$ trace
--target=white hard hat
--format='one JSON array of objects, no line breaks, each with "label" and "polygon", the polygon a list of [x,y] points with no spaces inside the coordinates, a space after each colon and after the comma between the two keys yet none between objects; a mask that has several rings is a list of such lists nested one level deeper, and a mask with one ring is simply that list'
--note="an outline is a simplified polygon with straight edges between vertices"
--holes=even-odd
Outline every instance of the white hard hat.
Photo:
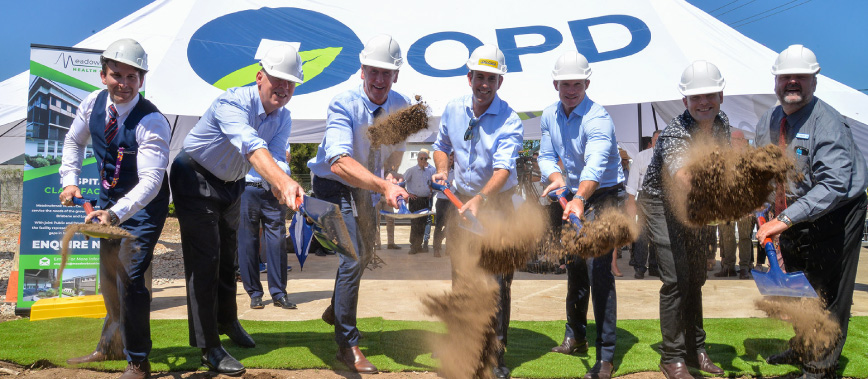
[{"label": "white hard hat", "polygon": [[147,60],[147,55],[141,45],[133,39],[125,38],[111,43],[101,55],[101,60],[106,59],[111,60],[129,65],[146,72],[148,71]]},{"label": "white hard hat", "polygon": [[303,83],[304,76],[302,66],[303,63],[296,49],[291,44],[279,44],[269,49],[259,63],[269,75],[285,80],[300,84]]},{"label": "white hard hat", "polygon": [[507,73],[507,67],[505,63],[505,56],[497,47],[490,45],[484,45],[475,49],[471,54],[469,59],[466,64],[469,70],[474,71],[481,71],[503,75]]},{"label": "white hard hat", "polygon": [[680,92],[683,96],[717,93],[723,91],[725,84],[725,80],[716,65],[703,60],[694,62],[683,71],[678,88]]},{"label": "white hard hat", "polygon": [[814,53],[803,45],[792,45],[779,54],[771,70],[772,75],[793,74],[817,74],[820,70],[820,66]]},{"label": "white hard hat", "polygon": [[555,80],[582,80],[586,79],[591,75],[592,71],[586,58],[581,54],[575,51],[565,53],[559,57],[552,71],[552,78]]},{"label": "white hard hat", "polygon": [[380,34],[370,39],[365,46],[359,55],[360,61],[362,65],[370,66],[390,70],[398,70],[403,62],[401,50],[397,42],[390,35],[384,34]]}]

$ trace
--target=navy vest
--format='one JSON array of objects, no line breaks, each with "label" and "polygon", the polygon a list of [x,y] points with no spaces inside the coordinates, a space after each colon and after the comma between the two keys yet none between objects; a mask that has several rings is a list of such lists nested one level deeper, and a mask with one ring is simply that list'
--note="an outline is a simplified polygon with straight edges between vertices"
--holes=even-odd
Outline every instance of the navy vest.
[{"label": "navy vest", "polygon": [[[90,118],[89,124],[92,140],[92,145],[100,173],[100,180],[111,184],[115,175],[118,152],[120,147],[124,148],[120,171],[117,183],[114,187],[107,189],[101,184],[100,199],[100,205],[105,207],[107,202],[113,203],[123,196],[138,184],[137,155],[138,144],[136,140],[136,127],[144,116],[159,111],[153,103],[141,97],[122,125],[118,124],[118,131],[111,143],[107,145],[105,137],[107,90],[103,90],[97,97]],[[158,198],[168,194],[167,178],[164,174],[163,184]]]}]

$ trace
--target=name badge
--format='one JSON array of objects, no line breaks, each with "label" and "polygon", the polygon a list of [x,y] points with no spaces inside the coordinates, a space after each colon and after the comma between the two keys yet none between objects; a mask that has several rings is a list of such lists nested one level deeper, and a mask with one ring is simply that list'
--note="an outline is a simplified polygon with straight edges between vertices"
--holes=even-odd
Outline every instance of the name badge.
[{"label": "name badge", "polygon": [[804,133],[797,133],[796,135],[796,139],[801,139],[805,140],[809,139],[809,135]]}]

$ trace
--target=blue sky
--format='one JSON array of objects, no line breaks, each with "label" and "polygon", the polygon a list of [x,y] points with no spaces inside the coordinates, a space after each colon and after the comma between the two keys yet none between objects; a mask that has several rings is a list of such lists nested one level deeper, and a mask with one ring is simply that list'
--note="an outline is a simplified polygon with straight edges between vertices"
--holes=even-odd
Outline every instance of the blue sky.
[{"label": "blue sky", "polygon": [[[738,31],[776,51],[781,51],[791,44],[800,43],[809,47],[817,54],[824,74],[856,89],[868,90],[868,75],[865,71],[868,64],[868,22],[864,19],[868,11],[868,0],[687,0],[692,4],[734,27]],[[0,14],[0,51],[5,52],[0,62],[0,82],[27,69],[29,60],[29,47],[31,43],[70,46],[151,2],[143,0],[84,0],[78,1],[58,0],[18,1],[8,2]]]}]

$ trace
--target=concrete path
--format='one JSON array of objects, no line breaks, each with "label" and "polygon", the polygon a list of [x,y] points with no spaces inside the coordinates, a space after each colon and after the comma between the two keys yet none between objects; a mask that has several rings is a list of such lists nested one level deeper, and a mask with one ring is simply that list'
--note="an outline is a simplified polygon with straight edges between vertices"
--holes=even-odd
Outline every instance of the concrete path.
[{"label": "concrete path", "polygon": [[[432,253],[408,254],[409,244],[400,244],[401,250],[378,250],[378,255],[387,263],[384,267],[365,271],[361,284],[358,317],[380,317],[391,320],[436,320],[425,314],[419,299],[430,294],[442,293],[450,289],[450,262],[448,257],[435,258]],[[240,319],[249,320],[290,321],[318,319],[330,301],[338,259],[333,255],[322,257],[310,255],[302,272],[294,255],[288,260],[293,269],[289,274],[288,292],[290,300],[298,304],[298,310],[285,310],[272,306],[269,296],[265,295],[266,309],[254,310],[249,308],[249,298],[239,282],[237,301]],[[565,319],[566,275],[517,273],[512,286],[512,320],[547,321]],[[734,278],[716,278],[711,275],[719,269],[719,263],[711,273],[703,291],[703,305],[705,318],[745,318],[766,316],[754,308],[753,301],[761,297],[753,281]],[[628,265],[629,253],[617,261],[624,276],[616,279],[619,319],[659,319],[658,293],[661,283],[658,278],[647,276],[642,280],[633,279],[634,270]],[[156,319],[187,319],[185,288],[183,280],[176,280],[172,283],[155,286],[151,318]],[[855,317],[868,315],[868,255],[860,260],[852,313]],[[396,241],[408,241],[409,226],[397,226]],[[262,274],[263,288],[268,287]],[[863,247],[862,256],[868,251]],[[587,316],[592,320],[593,311]]]}]

